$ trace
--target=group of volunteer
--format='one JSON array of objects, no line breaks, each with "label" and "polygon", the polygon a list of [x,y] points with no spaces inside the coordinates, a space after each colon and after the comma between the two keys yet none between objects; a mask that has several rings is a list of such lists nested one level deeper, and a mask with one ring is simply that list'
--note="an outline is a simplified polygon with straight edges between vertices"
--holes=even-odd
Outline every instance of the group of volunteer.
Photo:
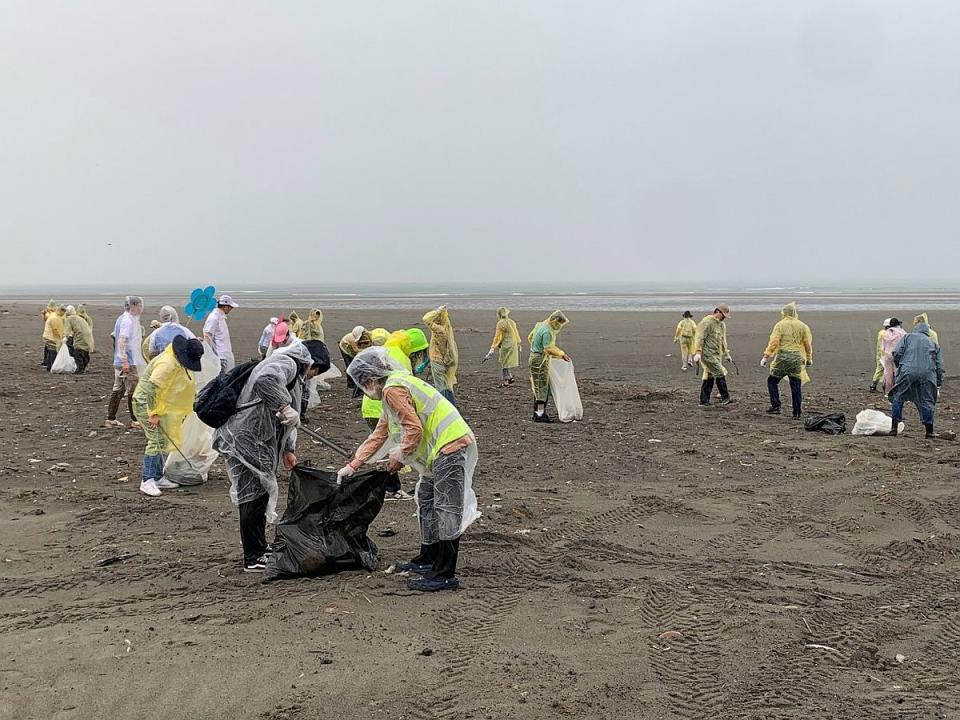
[{"label": "group of volunteer", "polygon": [[93,321],[83,304],[77,306],[57,304],[52,298],[41,313],[43,349],[41,364],[48,371],[52,371],[58,354],[64,345],[76,364],[75,374],[84,374],[89,365],[91,353],[95,350],[93,334]]},{"label": "group of volunteer", "polygon": [[[913,331],[907,334],[898,318],[887,318],[876,336],[876,367],[869,391],[876,392],[882,380],[884,393],[891,402],[892,425],[891,436],[897,436],[905,402],[912,402],[919,410],[927,438],[934,438],[934,413],[944,375],[942,354],[937,333],[930,326],[928,314],[922,313],[915,317]],[[767,382],[770,405],[766,413],[781,414],[780,382],[785,378],[789,379],[793,419],[800,419],[802,414],[802,386],[809,381],[808,367],[813,365],[812,332],[806,324],[799,320],[796,303],[792,302],[782,308],[760,361],[761,367],[769,367]],[[727,341],[725,320],[731,315],[728,305],[720,304],[698,324],[693,324],[691,312],[685,312],[675,331],[673,342],[680,345],[683,372],[698,362],[702,368],[700,406],[711,406],[714,385],[718,388],[721,405],[733,404],[726,381],[728,372],[723,362],[733,362]]]},{"label": "group of volunteer", "polygon": [[935,409],[944,377],[942,353],[938,334],[932,329],[927,312],[914,316],[912,332],[906,333],[899,318],[892,317],[885,319],[876,339],[876,367],[870,387],[870,392],[876,392],[882,380],[884,394],[891,403],[892,425],[890,435],[896,437],[902,420],[904,404],[909,401],[917,407],[928,439],[936,437],[934,430]]}]

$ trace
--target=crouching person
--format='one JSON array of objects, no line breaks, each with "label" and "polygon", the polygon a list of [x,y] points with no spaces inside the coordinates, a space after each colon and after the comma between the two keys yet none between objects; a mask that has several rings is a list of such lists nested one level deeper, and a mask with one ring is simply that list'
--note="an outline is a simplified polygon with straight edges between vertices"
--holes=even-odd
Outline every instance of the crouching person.
[{"label": "crouching person", "polygon": [[297,427],[300,423],[300,409],[307,380],[329,369],[329,357],[323,344],[315,341],[296,343],[273,354],[255,367],[243,387],[237,403],[237,411],[215,432],[214,447],[225,459],[231,484],[229,497],[239,508],[240,537],[243,549],[245,572],[264,572],[268,551],[265,524],[275,522],[278,490],[277,473],[280,463],[288,472],[297,464],[296,447]]},{"label": "crouching person", "polygon": [[374,347],[360,352],[349,365],[348,374],[367,396],[383,401],[383,415],[369,438],[360,446],[351,462],[338,472],[338,483],[347,479],[385,447],[389,447],[389,471],[396,472],[407,463],[420,473],[416,496],[421,537],[420,553],[409,562],[396,564],[397,571],[409,571],[420,576],[409,581],[409,589],[428,592],[459,588],[456,572],[461,534],[479,517],[476,497],[472,489],[472,478],[478,459],[477,445],[473,433],[452,403],[433,387],[404,370],[385,348]]}]

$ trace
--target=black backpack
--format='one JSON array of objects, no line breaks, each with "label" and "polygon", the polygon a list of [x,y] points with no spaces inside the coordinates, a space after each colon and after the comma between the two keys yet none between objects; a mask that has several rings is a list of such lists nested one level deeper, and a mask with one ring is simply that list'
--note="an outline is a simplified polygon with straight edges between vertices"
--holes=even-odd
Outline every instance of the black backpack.
[{"label": "black backpack", "polygon": [[[242,391],[251,374],[260,361],[255,359],[237,366],[226,373],[222,373],[206,385],[197,396],[194,405],[194,410],[201,421],[208,426],[215,429],[220,428],[235,414],[243,408],[238,407],[238,402]],[[260,400],[247,404],[247,407],[259,404]]]}]

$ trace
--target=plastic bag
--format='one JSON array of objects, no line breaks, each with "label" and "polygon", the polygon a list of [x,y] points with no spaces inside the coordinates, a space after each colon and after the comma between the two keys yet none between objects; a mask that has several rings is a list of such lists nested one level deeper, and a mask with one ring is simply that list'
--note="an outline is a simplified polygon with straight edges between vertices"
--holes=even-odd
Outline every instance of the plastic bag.
[{"label": "plastic bag", "polygon": [[812,415],[805,420],[804,424],[806,431],[819,431],[831,435],[841,434],[846,432],[846,421],[844,413],[830,413],[826,414]]},{"label": "plastic bag", "polygon": [[330,368],[326,371],[318,376],[319,380],[327,383],[331,380],[337,379],[343,377],[343,373],[335,364],[331,363]]},{"label": "plastic bag", "polygon": [[220,455],[212,448],[214,431],[200,421],[195,413],[191,413],[185,420],[181,428],[181,438],[178,444],[181,452],[175,450],[168,455],[164,468],[164,477],[181,485],[189,486],[201,484],[207,480],[209,470]]},{"label": "plastic bag", "polygon": [[[881,411],[873,409],[865,409],[856,415],[856,422],[852,432],[853,435],[888,435],[892,428],[892,418]],[[901,422],[898,428],[898,432],[903,432],[905,425]]]},{"label": "plastic bag", "polygon": [[72,374],[76,372],[77,368],[75,359],[71,356],[67,344],[63,343],[60,348],[52,365],[50,372],[61,374]]},{"label": "plastic bag", "polygon": [[389,472],[379,470],[363,470],[350,477],[339,487],[336,482],[336,473],[299,465],[291,471],[286,511],[276,527],[276,539],[264,573],[264,581],[358,569],[375,570],[379,559],[377,546],[367,535],[368,527],[382,509]]},{"label": "plastic bag", "polygon": [[560,422],[581,421],[583,414],[582,404],[575,376],[573,363],[560,360],[551,360],[549,366],[549,378],[551,393],[555,403]]}]

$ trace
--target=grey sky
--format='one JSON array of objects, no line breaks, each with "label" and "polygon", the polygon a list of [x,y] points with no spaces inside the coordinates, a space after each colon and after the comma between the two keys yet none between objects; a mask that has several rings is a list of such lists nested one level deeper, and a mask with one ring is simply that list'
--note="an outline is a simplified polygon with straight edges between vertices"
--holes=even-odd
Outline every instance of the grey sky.
[{"label": "grey sky", "polygon": [[955,277],[960,201],[960,3],[955,0],[717,0],[344,2],[203,0],[184,2],[6,0],[0,10],[0,241],[4,250],[0,284],[51,282],[313,283],[393,279],[401,257],[404,280],[601,281],[760,282],[947,279]]}]

